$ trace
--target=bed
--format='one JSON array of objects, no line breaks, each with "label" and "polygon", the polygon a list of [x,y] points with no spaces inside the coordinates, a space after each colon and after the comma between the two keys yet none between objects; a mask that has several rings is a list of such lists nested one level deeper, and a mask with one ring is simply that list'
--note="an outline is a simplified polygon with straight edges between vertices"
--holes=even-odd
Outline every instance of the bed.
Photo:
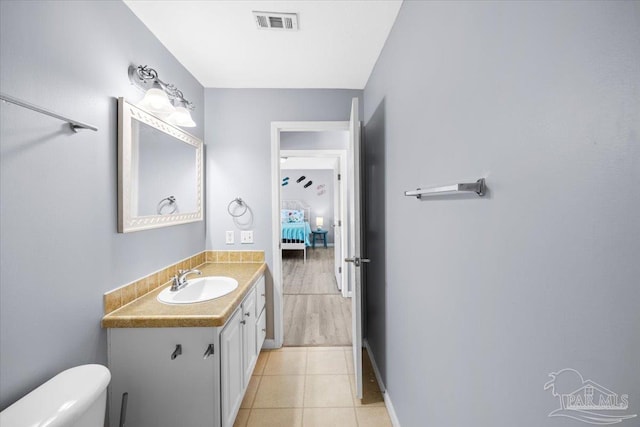
[{"label": "bed", "polygon": [[310,246],[309,236],[311,233],[311,228],[309,223],[310,215],[310,207],[304,202],[297,200],[283,200],[281,203],[281,234],[282,250],[303,250],[303,261],[306,263],[306,248]]}]

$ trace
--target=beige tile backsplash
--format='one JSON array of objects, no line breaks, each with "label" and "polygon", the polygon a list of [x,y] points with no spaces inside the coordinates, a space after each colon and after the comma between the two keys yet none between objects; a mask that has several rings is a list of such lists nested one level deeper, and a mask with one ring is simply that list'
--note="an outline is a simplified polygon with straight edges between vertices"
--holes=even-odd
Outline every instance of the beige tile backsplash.
[{"label": "beige tile backsplash", "polygon": [[132,282],[110,291],[104,294],[104,311],[105,315],[110,313],[121,307],[169,282],[179,269],[184,270],[198,267],[206,262],[215,263],[263,263],[265,259],[264,251],[204,251],[193,256],[166,267],[136,281]]}]

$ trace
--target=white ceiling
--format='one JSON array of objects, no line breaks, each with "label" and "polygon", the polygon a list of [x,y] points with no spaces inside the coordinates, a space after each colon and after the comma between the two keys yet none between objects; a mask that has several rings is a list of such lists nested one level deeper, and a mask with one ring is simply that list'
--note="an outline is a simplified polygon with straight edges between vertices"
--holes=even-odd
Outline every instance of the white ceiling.
[{"label": "white ceiling", "polygon": [[[218,0],[214,1],[176,0],[151,1],[123,0],[127,5],[169,50],[205,87],[228,88],[336,88],[363,89],[387,38],[401,5],[402,0],[315,0],[293,1],[240,1]],[[292,12],[298,14],[299,31],[258,30],[252,14],[253,10],[273,12]]]}]

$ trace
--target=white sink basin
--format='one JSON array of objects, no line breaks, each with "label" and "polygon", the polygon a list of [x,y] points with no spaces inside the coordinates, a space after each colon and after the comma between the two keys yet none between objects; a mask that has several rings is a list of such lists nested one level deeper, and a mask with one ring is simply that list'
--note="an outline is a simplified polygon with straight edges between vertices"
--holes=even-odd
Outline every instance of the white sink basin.
[{"label": "white sink basin", "polygon": [[159,302],[167,304],[188,304],[206,301],[221,297],[235,290],[238,286],[237,280],[228,277],[220,276],[210,276],[206,277],[188,280],[185,287],[177,291],[172,292],[169,287],[160,292],[157,298]]}]

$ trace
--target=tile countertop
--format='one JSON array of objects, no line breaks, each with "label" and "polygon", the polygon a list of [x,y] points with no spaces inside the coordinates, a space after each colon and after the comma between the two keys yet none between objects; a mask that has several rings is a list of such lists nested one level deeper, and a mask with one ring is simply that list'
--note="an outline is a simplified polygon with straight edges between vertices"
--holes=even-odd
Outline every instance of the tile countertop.
[{"label": "tile countertop", "polygon": [[164,327],[211,327],[222,326],[240,304],[250,288],[266,269],[266,263],[207,263],[198,267],[203,276],[190,276],[194,277],[215,276],[227,276],[236,279],[239,284],[237,289],[222,297],[200,303],[171,305],[160,303],[157,299],[158,294],[169,285],[162,286],[103,317],[102,322],[102,328],[141,328]]}]

